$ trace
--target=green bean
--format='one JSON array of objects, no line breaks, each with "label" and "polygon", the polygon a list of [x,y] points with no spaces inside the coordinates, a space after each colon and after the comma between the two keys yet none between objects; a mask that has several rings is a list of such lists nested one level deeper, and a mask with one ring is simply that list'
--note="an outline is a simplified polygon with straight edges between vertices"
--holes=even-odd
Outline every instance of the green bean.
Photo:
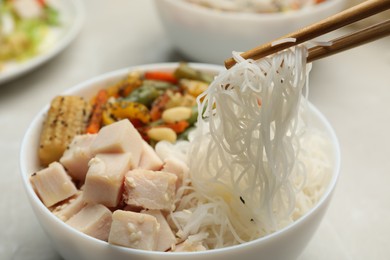
[{"label": "green bean", "polygon": [[162,90],[173,89],[177,88],[177,86],[168,82],[164,81],[156,80],[144,80],[143,83],[144,86],[148,86],[156,88],[158,90]]},{"label": "green bean", "polygon": [[150,123],[149,124],[150,127],[161,125],[165,122],[161,119],[159,119]]},{"label": "green bean", "polygon": [[185,78],[190,79],[202,81],[207,83],[211,83],[213,80],[213,76],[204,72],[197,70],[189,66],[185,63],[181,63],[178,67],[174,72],[175,77],[179,79]]},{"label": "green bean", "polygon": [[191,116],[188,120],[187,118],[187,122],[190,124],[188,125],[195,125],[193,124],[197,121],[198,113],[198,109],[197,105],[193,106],[191,108],[192,111]]},{"label": "green bean", "polygon": [[162,92],[153,87],[146,85],[144,85],[136,89],[129,95],[125,98],[125,100],[139,103],[144,104],[144,105],[149,107],[152,103],[161,93]]}]

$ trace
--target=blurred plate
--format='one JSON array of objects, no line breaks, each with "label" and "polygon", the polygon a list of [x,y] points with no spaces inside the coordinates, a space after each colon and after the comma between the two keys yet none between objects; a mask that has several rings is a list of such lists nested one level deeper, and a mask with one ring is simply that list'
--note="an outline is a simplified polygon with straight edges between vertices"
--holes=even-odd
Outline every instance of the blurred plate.
[{"label": "blurred plate", "polygon": [[47,41],[45,40],[44,44],[47,45],[41,53],[23,62],[9,62],[4,64],[4,66],[0,72],[0,84],[2,84],[18,77],[34,69],[48,61],[57,55],[62,51],[74,40],[81,28],[84,20],[84,10],[80,0],[55,0],[57,1],[52,1],[54,6],[58,9],[59,12],[61,25],[57,28],[50,31]]}]

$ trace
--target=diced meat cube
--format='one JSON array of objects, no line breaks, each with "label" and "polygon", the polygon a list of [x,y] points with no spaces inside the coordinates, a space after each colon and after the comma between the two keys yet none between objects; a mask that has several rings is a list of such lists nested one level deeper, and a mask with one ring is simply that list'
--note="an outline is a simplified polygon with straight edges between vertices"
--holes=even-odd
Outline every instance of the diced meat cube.
[{"label": "diced meat cube", "polygon": [[177,176],[167,172],[146,170],[142,169],[135,169],[128,172],[125,177],[125,202],[129,205],[142,207],[146,209],[150,209],[165,210],[169,211],[174,209],[174,203],[176,184]]},{"label": "diced meat cube", "polygon": [[124,153],[122,154],[99,154],[90,160],[89,167],[86,177],[83,197],[85,201],[102,204],[108,207],[115,207],[119,204],[121,197],[124,177],[131,167],[131,161],[132,155],[129,153]]},{"label": "diced meat cube", "polygon": [[106,207],[100,204],[90,204],[85,206],[82,210],[72,217],[65,223],[84,233],[88,235],[107,242],[112,222],[112,212]]},{"label": "diced meat cube", "polygon": [[200,243],[202,242],[190,242],[188,239],[184,241],[184,242],[177,245],[170,251],[175,252],[193,252],[200,251],[204,251],[207,249]]},{"label": "diced meat cube", "polygon": [[87,134],[83,135],[77,135],[72,141],[68,148],[60,159],[60,163],[67,169],[68,173],[73,179],[83,181],[85,180],[85,177],[88,170],[88,162],[93,156],[91,152],[91,145],[95,138],[96,138],[97,134]]},{"label": "diced meat cube", "polygon": [[30,180],[36,192],[47,208],[70,197],[77,193],[77,189],[76,187],[62,165],[57,162],[52,162],[48,167],[37,172],[33,174],[30,178]]},{"label": "diced meat cube", "polygon": [[78,213],[86,204],[84,200],[82,195],[82,191],[79,191],[72,197],[60,205],[59,205],[51,212],[63,221],[66,221],[74,215]]},{"label": "diced meat cube", "polygon": [[187,176],[189,171],[189,167],[182,161],[173,157],[169,157],[164,160],[164,164],[162,170],[162,171],[167,172],[169,172],[175,174],[177,177],[176,188],[178,188],[182,185],[184,176]]},{"label": "diced meat cube", "polygon": [[147,142],[143,141],[143,150],[141,156],[141,157],[138,168],[149,170],[155,170],[153,171],[159,170],[162,168],[163,164],[162,160],[159,157],[154,150]]},{"label": "diced meat cube", "polygon": [[160,210],[145,210],[140,212],[143,213],[151,215],[155,217],[160,226],[156,251],[166,251],[176,244],[176,238],[172,230],[166,220],[166,219]]},{"label": "diced meat cube", "polygon": [[112,219],[113,219],[108,241],[111,244],[123,246],[131,248],[146,250],[155,250],[157,245],[159,229],[159,225],[155,217],[147,214],[133,212],[129,211],[117,210],[112,214]]},{"label": "diced meat cube", "polygon": [[106,153],[122,153],[127,152],[132,154],[132,165],[137,168],[141,155],[143,148],[143,140],[140,134],[134,127],[129,120],[125,119],[103,127],[99,132],[96,138],[91,146],[91,150],[93,154]]}]

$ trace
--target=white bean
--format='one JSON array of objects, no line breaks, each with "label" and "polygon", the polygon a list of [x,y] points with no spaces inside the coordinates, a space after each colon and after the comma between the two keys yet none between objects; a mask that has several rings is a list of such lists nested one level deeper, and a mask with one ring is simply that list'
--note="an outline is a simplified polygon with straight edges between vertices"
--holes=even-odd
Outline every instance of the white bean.
[{"label": "white bean", "polygon": [[191,108],[182,106],[178,106],[180,107],[176,107],[170,108],[166,110],[162,113],[162,118],[164,122],[169,123],[174,123],[180,121],[189,119],[191,116],[192,112]]},{"label": "white bean", "polygon": [[165,140],[170,142],[173,143],[177,140],[177,136],[175,132],[170,128],[166,127],[154,127],[147,131],[147,133],[148,137],[156,141],[160,141]]}]

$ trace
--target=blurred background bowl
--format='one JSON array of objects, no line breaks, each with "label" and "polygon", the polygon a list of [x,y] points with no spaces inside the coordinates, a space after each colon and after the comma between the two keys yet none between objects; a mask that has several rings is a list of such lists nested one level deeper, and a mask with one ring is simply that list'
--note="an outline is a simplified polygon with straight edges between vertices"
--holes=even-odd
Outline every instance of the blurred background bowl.
[{"label": "blurred background bowl", "polygon": [[[212,260],[216,259],[233,260],[239,259],[274,260],[292,260],[300,255],[314,234],[324,216],[336,185],[340,170],[340,155],[339,144],[333,129],[325,117],[313,106],[309,106],[311,123],[315,125],[329,137],[332,144],[329,152],[332,163],[332,175],[322,197],[317,204],[304,215],[296,221],[282,229],[270,235],[242,244],[225,248],[199,252],[177,253],[144,251],[111,245],[107,243],[84,234],[69,226],[53,214],[40,200],[28,179],[32,174],[40,169],[38,158],[39,137],[49,105],[47,103],[35,117],[26,132],[21,146],[20,165],[23,184],[28,198],[34,212],[43,229],[49,237],[54,247],[64,259],[71,260],[93,259],[98,260],[114,259],[118,260],[123,259],[168,260]],[[163,70],[172,71],[180,64],[176,63],[164,63],[132,67],[116,71],[99,76],[73,87],[60,95],[78,95],[89,99],[96,95],[97,91],[105,86],[109,86],[125,77],[131,71]],[[209,64],[189,63],[191,67],[216,74],[225,68]]]},{"label": "blurred background bowl", "polygon": [[342,10],[345,6],[345,0],[327,0],[310,8],[287,12],[267,13],[257,13],[229,12],[217,10],[186,2],[185,0],[155,0],[154,2],[158,13],[167,34],[178,51],[191,61],[219,64],[223,64],[224,60],[231,57],[232,51],[245,51],[264,43],[273,40],[293,31],[301,28],[325,18]]}]

